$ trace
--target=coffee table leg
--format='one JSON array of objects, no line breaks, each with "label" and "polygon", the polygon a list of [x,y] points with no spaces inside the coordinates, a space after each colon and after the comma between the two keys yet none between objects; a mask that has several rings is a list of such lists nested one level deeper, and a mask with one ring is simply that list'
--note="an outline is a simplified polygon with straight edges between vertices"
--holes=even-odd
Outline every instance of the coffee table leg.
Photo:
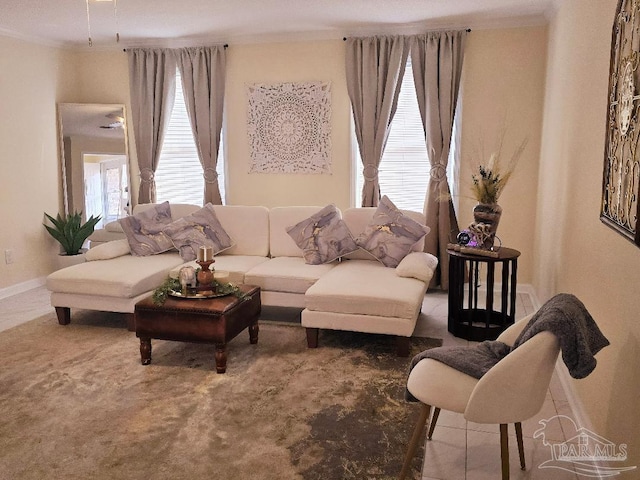
[{"label": "coffee table leg", "polygon": [[141,361],[142,365],[147,365],[151,363],[151,338],[140,338],[140,347]]},{"label": "coffee table leg", "polygon": [[249,329],[250,344],[257,344],[258,342],[259,326],[256,320],[256,323],[250,325],[248,329]]},{"label": "coffee table leg", "polygon": [[218,374],[222,374],[226,372],[227,355],[226,344],[215,344],[215,351],[216,371]]}]

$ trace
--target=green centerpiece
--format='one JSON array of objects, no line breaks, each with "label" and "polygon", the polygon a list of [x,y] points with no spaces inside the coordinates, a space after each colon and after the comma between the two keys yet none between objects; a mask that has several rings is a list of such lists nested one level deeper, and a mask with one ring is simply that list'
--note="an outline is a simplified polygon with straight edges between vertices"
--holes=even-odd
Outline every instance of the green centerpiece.
[{"label": "green centerpiece", "polygon": [[[182,286],[179,279],[169,276],[159,287],[154,290],[152,297],[154,304],[159,305],[163,305],[167,298],[175,292],[181,292]],[[216,293],[216,296],[233,295],[240,299],[244,300],[246,296],[239,288],[236,284],[229,282],[223,283],[214,279],[211,283],[211,291]]]}]

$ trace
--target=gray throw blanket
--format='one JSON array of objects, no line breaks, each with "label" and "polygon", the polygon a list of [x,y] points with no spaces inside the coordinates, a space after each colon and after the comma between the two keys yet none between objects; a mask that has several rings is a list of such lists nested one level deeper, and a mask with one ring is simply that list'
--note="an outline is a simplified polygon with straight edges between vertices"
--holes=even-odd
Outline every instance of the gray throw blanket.
[{"label": "gray throw blanket", "polygon": [[[541,331],[549,331],[556,335],[559,341],[563,360],[573,378],[584,378],[592,372],[596,365],[595,355],[609,343],[581,301],[571,294],[558,294],[545,303],[532,317],[520,334],[512,347],[500,341],[486,341],[473,346],[440,347],[424,351],[413,357],[409,371],[422,359],[432,358],[473,377],[479,379],[492,367],[513,350]],[[418,401],[406,390],[405,397],[407,401]]]}]

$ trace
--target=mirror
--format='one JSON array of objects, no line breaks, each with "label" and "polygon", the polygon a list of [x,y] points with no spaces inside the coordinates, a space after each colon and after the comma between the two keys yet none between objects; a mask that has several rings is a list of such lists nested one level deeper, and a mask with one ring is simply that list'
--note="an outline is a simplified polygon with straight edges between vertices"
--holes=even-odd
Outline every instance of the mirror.
[{"label": "mirror", "polygon": [[96,228],[128,215],[130,211],[130,186],[129,161],[125,110],[124,105],[106,104],[73,104],[66,103],[58,105],[59,138],[62,173],[62,190],[65,214],[82,211],[84,219],[101,214],[102,219]]}]

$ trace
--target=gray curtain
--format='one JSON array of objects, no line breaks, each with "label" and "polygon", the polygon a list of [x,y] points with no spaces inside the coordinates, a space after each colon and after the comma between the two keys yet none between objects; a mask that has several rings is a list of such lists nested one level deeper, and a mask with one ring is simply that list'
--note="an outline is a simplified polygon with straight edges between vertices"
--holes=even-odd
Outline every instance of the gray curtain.
[{"label": "gray curtain", "polygon": [[211,47],[181,48],[178,53],[178,63],[181,73],[185,101],[200,161],[202,165],[205,182],[204,203],[222,204],[218,180],[218,175],[216,171],[222,123],[225,83],[226,52],[224,46],[215,46]]},{"label": "gray curtain", "polygon": [[425,251],[437,256],[439,260],[438,271],[431,284],[439,284],[443,290],[449,289],[447,244],[459,231],[446,174],[455,110],[457,102],[463,59],[466,31],[452,31],[450,32],[435,32],[411,37],[411,54],[416,91],[424,128],[429,159],[430,176],[425,203],[426,223],[432,229],[425,239]]},{"label": "gray curtain", "polygon": [[175,75],[176,67],[175,56],[171,50],[134,48],[127,49],[129,68],[129,75],[132,115],[137,157],[141,180],[138,198],[138,203],[156,202],[156,193],[154,176],[158,163],[164,137],[173,105],[175,93]]},{"label": "gray curtain", "polygon": [[378,181],[378,169],[384,150],[392,120],[396,110],[398,98],[409,50],[409,38],[401,36],[379,36],[381,37],[347,38],[346,53],[346,64],[347,86],[353,113],[358,144],[363,165],[364,183],[362,194],[362,207],[377,206],[380,198],[380,189]]}]

